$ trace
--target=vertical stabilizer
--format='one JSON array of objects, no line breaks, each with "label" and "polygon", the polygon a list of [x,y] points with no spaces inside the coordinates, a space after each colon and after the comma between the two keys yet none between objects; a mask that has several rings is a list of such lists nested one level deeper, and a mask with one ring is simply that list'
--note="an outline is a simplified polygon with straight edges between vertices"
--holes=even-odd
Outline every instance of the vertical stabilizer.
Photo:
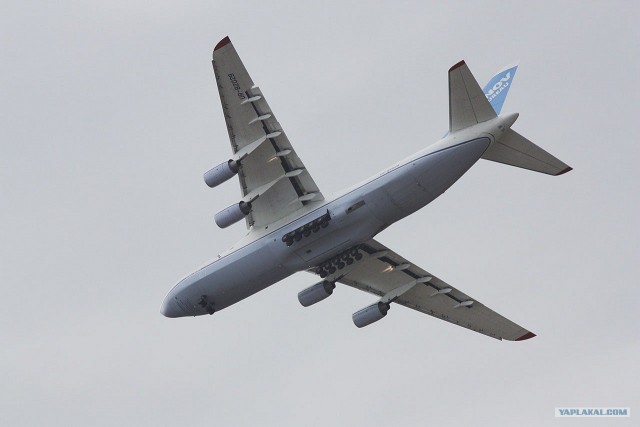
[{"label": "vertical stabilizer", "polygon": [[488,83],[483,90],[487,99],[490,103],[496,114],[500,114],[502,108],[518,67],[518,64],[512,64],[505,67],[494,76]]},{"label": "vertical stabilizer", "polygon": [[471,73],[465,62],[461,61],[449,69],[449,91],[450,125],[449,132],[455,132],[459,130],[491,119],[497,116],[495,111],[487,99],[484,93]]}]

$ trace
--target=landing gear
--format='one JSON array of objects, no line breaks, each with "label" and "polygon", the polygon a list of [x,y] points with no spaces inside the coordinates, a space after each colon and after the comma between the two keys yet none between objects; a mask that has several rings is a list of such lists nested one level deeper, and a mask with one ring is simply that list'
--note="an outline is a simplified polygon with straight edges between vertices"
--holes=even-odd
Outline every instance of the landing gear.
[{"label": "landing gear", "polygon": [[202,296],[198,299],[197,304],[206,309],[207,313],[211,315],[215,312],[214,303],[208,301],[208,296],[206,295],[200,295]]},{"label": "landing gear", "polygon": [[323,279],[339,270],[343,269],[348,265],[352,265],[356,261],[362,260],[363,256],[358,249],[358,246],[344,252],[325,262],[317,267],[316,272]]},{"label": "landing gear", "polygon": [[206,309],[207,313],[210,315],[214,314],[215,310],[214,305],[213,303],[209,303]]},{"label": "landing gear", "polygon": [[202,295],[197,302],[197,304],[204,308],[206,307],[208,303],[208,299],[207,295]]},{"label": "landing gear", "polygon": [[311,226],[307,225],[305,225],[304,228],[303,232],[302,232],[304,237],[308,237],[311,233]]},{"label": "landing gear", "polygon": [[299,242],[303,238],[309,237],[312,233],[316,233],[320,231],[321,228],[326,228],[331,220],[331,217],[328,211],[320,217],[313,220],[308,223],[293,230],[282,236],[282,242],[288,246],[292,246],[295,242]]}]

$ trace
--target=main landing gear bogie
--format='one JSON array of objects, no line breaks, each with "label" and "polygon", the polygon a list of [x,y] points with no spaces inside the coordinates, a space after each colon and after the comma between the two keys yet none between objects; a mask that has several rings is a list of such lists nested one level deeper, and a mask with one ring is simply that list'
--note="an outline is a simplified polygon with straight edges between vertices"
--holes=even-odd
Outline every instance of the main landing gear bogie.
[{"label": "main landing gear bogie", "polygon": [[358,247],[354,247],[346,251],[323,263],[317,267],[317,272],[323,279],[329,275],[335,273],[335,272],[344,268],[348,265],[352,265],[356,261],[362,260],[363,256]]},{"label": "main landing gear bogie", "polygon": [[319,229],[326,228],[329,224],[330,219],[331,221],[331,217],[328,212],[320,217],[286,234],[282,237],[282,241],[288,246],[292,246],[296,242],[298,242],[304,238],[309,237],[312,233],[316,233],[321,230]]}]

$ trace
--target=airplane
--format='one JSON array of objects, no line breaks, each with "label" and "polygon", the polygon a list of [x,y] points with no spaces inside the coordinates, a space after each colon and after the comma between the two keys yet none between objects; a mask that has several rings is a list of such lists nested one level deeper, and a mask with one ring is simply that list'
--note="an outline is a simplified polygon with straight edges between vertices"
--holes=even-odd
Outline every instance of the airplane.
[{"label": "airplane", "polygon": [[360,328],[378,321],[386,316],[392,304],[401,305],[500,340],[520,341],[532,338],[535,334],[511,321],[375,240],[376,235],[394,223],[426,206],[451,186],[481,158],[551,175],[561,175],[573,169],[512,129],[519,113],[500,114],[518,65],[508,66],[496,74],[482,90],[465,62],[460,61],[449,69],[449,129],[443,138],[368,179],[342,191],[333,197],[325,198],[292,146],[260,88],[254,84],[229,38],[225,37],[214,47],[212,64],[233,153],[230,158],[204,173],[204,182],[213,188],[238,175],[243,198],[215,215],[215,223],[223,229],[245,218],[248,233],[243,238],[211,262],[180,280],[166,296],[160,310],[164,316],[172,318],[214,314],[302,270],[319,276],[320,281],[300,292],[297,299],[305,308],[331,296],[338,282],[380,297],[375,303],[353,313],[352,322]]}]

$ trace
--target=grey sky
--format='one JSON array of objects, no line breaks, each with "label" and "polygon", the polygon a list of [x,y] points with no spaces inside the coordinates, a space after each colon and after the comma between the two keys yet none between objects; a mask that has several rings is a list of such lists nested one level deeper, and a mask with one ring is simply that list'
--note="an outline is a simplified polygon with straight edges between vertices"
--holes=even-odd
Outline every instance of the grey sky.
[{"label": "grey sky", "polygon": [[[629,406],[635,414],[640,396],[639,292],[638,161],[640,150],[637,136],[640,8],[635,2],[492,2],[486,3],[368,2],[154,2],[114,1],[3,2],[0,17],[0,136],[0,275],[4,304],[0,314],[0,420],[3,425],[408,425],[597,425],[599,421],[554,419],[556,406]],[[482,161],[436,202],[379,235],[380,241],[539,336],[523,343],[500,342],[397,306],[383,321],[358,331],[350,315],[375,297],[341,286],[330,299],[304,310],[295,294],[316,280],[312,275],[298,274],[212,317],[166,319],[159,314],[161,300],[178,279],[228,247],[245,233],[243,224],[219,230],[212,215],[239,198],[236,181],[211,191],[202,181],[202,172],[228,158],[230,149],[209,58],[214,44],[228,34],[321,190],[327,195],[372,174],[441,137],[448,125],[447,68],[464,58],[481,85],[504,65],[519,59],[520,67],[504,109],[521,113],[515,129],[575,168],[573,172],[556,178]],[[635,416],[615,423],[631,426]]]}]

